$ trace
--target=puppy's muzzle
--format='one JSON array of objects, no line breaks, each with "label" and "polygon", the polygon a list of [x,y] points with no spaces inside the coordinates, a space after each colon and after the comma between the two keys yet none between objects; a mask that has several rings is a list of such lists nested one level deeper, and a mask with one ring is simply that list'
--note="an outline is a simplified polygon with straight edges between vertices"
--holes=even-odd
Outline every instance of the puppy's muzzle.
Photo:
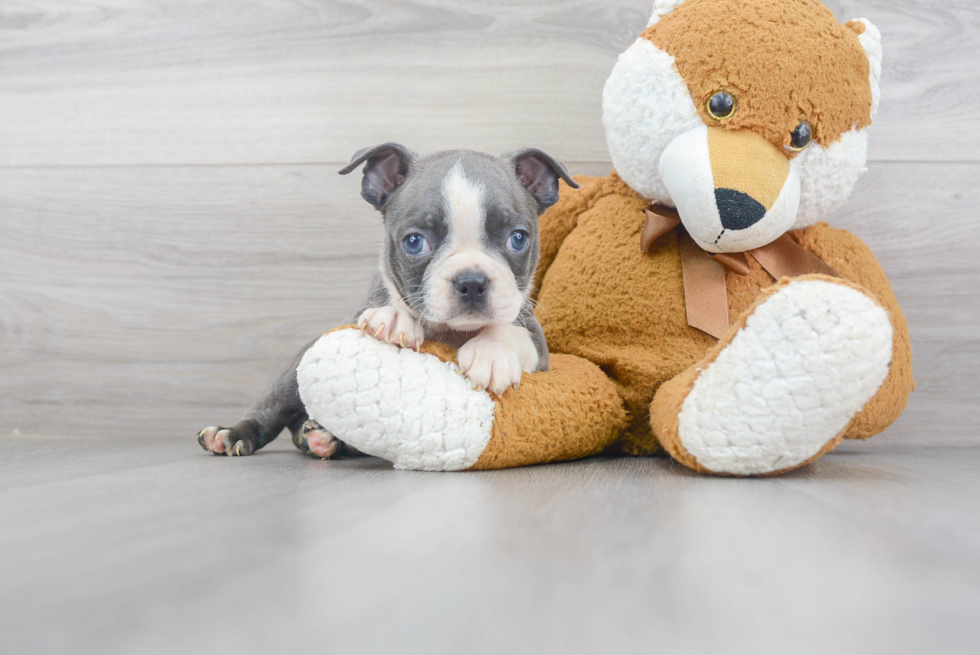
[{"label": "puppy's muzzle", "polygon": [[480,311],[486,306],[490,287],[489,277],[484,272],[471,270],[462,272],[453,279],[453,284],[458,299],[461,305],[472,312]]}]

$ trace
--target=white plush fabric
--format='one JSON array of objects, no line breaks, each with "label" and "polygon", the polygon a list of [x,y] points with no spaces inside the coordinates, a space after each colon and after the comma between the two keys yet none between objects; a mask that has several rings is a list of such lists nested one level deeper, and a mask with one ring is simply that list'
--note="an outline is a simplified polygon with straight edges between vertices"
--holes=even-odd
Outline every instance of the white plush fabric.
[{"label": "white plush fabric", "polygon": [[649,27],[655,24],[665,15],[669,13],[684,3],[685,0],[655,0],[651,17],[648,23],[648,27]]},{"label": "white plush fabric", "polygon": [[685,83],[675,68],[673,57],[658,48],[648,40],[639,37],[619,58],[605,85],[603,95],[603,119],[612,163],[623,180],[644,197],[656,202],[673,205],[659,174],[661,155],[674,138],[703,124]]},{"label": "white plush fabric", "polygon": [[858,179],[865,173],[868,142],[867,129],[855,129],[841,135],[840,139],[826,148],[814,143],[790,163],[797,172],[802,183],[798,213],[791,229],[801,229],[827,217],[839,208],[849,197]]},{"label": "white plush fabric", "polygon": [[[834,212],[847,200],[860,176],[867,171],[866,166],[868,142],[867,128],[852,130],[843,134],[838,141],[825,148],[815,143],[792,162],[803,183],[799,212],[792,229],[801,229],[827,217]],[[880,79],[882,71],[882,44],[880,30],[867,19],[856,19],[865,25],[865,32],[859,36],[859,40],[869,60],[869,79],[872,96],[871,119],[876,116],[880,102]]]},{"label": "white plush fabric", "polygon": [[870,79],[872,95],[872,104],[871,115],[872,119],[876,116],[880,102],[881,93],[880,88],[880,79],[882,72],[882,61],[883,57],[882,36],[878,28],[868,20],[862,18],[857,20],[865,25],[865,32],[859,36],[859,40],[868,57],[870,66]]},{"label": "white plush fabric", "polygon": [[297,370],[300,395],[310,416],[339,439],[368,454],[391,461],[396,468],[438,471],[464,470],[475,464],[490,439],[494,416],[494,402],[488,393],[474,389],[454,364],[446,363],[433,356],[386,344],[355,329],[332,332],[320,338],[303,357]]},{"label": "white plush fabric", "polygon": [[702,248],[711,247],[722,228],[720,215],[715,198],[715,187],[709,148],[708,127],[700,122],[698,126],[675,137],[664,150],[658,163],[660,178],[672,205],[677,208],[684,222],[684,226]]},{"label": "white plush fabric", "polygon": [[678,209],[685,228],[699,246],[709,252],[743,252],[772,242],[791,228],[797,218],[801,191],[801,182],[796,168],[791,167],[779,196],[761,220],[748,228],[737,230],[724,230],[715,198],[715,189],[709,149],[708,127],[703,124],[676,137],[664,151],[659,164],[659,171],[664,185],[670,195],[672,204]]},{"label": "white plush fabric", "polygon": [[[670,206],[676,206],[661,176],[661,156],[675,138],[703,124],[685,82],[677,71],[673,56],[659,49],[648,40],[640,38],[621,54],[605,86],[603,96],[603,117],[611,159],[615,168],[624,181],[645,198]],[[793,167],[802,184],[798,212],[791,229],[801,229],[827,217],[847,200],[857,180],[866,169],[867,131],[855,129],[842,135],[841,139],[826,148],[814,144],[793,160]],[[869,59],[873,119],[879,104],[882,51],[880,31],[866,19],[860,19],[867,30],[858,38]],[[652,24],[681,4],[672,0],[660,0],[654,6]]]},{"label": "white plush fabric", "polygon": [[866,294],[844,285],[814,280],[795,281],[760,305],[728,346],[700,373],[679,414],[679,435],[686,450],[712,472],[742,475],[762,474],[783,470],[809,460],[844,429],[850,420],[874,396],[888,373],[892,351],[893,332],[887,313]]}]

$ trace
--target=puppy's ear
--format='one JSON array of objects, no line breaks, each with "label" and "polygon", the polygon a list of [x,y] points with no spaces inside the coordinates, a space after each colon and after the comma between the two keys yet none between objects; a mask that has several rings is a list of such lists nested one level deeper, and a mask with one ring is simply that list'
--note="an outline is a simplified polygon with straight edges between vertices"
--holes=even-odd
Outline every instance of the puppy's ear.
[{"label": "puppy's ear", "polygon": [[510,155],[509,159],[513,166],[518,180],[534,197],[538,205],[539,213],[543,213],[547,208],[555,204],[559,198],[559,179],[563,180],[574,189],[580,187],[571,177],[565,166],[540,149],[527,148]]},{"label": "puppy's ear", "polygon": [[391,195],[405,180],[417,157],[412,152],[400,144],[387,143],[375,147],[362,149],[355,154],[349,164],[338,172],[342,175],[346,175],[365,162],[362,183],[362,197],[379,210],[383,208]]}]

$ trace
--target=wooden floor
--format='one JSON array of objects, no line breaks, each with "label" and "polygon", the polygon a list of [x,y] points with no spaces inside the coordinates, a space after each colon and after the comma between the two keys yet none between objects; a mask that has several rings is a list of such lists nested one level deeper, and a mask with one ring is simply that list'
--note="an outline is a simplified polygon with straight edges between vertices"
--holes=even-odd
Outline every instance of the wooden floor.
[{"label": "wooden floor", "polygon": [[585,652],[980,653],[980,231],[980,131],[974,128],[980,82],[980,3],[963,0],[834,0],[827,3],[841,20],[864,16],[882,29],[885,46],[881,112],[872,130],[869,172],[831,222],[854,232],[876,251],[910,322],[917,390],[900,422],[869,444],[848,444],[804,471],[774,480],[701,479],[661,459],[599,460],[486,474],[438,475],[395,472],[377,460],[320,463],[302,457],[286,442],[241,461],[201,453],[192,436],[204,424],[232,422],[303,342],[350,317],[375,266],[380,219],[359,196],[359,180],[335,174],[358,148],[394,139],[424,153],[453,146],[501,152],[524,146],[544,147],[577,173],[606,174],[610,169],[601,120],[601,88],[617,56],[645,26],[652,0],[235,0],[90,0],[11,0],[0,3],[0,653],[287,652]]},{"label": "wooden floor", "polygon": [[314,462],[283,441],[249,459],[207,457],[188,442],[157,438],[69,439],[0,437],[0,653],[290,653],[561,653],[977,653],[980,636],[980,449],[847,445],[802,471],[775,479],[742,480],[699,477],[664,459],[591,460],[569,464],[476,474],[432,474],[395,471],[377,459]]}]

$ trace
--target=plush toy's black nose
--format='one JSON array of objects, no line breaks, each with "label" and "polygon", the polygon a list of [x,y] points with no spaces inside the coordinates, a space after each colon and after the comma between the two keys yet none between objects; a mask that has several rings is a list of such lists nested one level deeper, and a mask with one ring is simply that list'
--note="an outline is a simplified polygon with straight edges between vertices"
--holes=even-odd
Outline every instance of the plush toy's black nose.
[{"label": "plush toy's black nose", "polygon": [[462,303],[472,308],[479,307],[485,300],[490,284],[488,276],[482,272],[476,271],[470,271],[459,274],[453,281],[457,294]]},{"label": "plush toy's black nose", "polygon": [[766,208],[760,203],[745,193],[730,189],[716,189],[715,194],[722,225],[727,230],[740,230],[748,228],[760,221],[766,215]]}]

